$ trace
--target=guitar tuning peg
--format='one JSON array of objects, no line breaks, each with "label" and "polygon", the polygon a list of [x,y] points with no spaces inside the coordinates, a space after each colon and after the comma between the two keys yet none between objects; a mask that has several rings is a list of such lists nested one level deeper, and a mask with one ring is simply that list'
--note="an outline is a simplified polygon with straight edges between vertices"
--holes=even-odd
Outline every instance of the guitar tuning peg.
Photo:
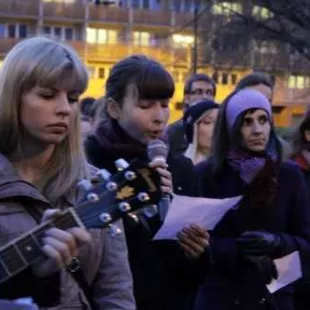
[{"label": "guitar tuning peg", "polygon": [[97,173],[98,174],[96,174],[99,179],[103,181],[106,181],[110,179],[111,175],[111,174],[108,170],[104,169],[100,169]]},{"label": "guitar tuning peg", "polygon": [[119,208],[122,212],[126,212],[130,211],[131,207],[129,203],[127,202],[122,202],[120,203],[119,204]]},{"label": "guitar tuning peg", "polygon": [[106,185],[107,190],[111,192],[116,191],[117,189],[117,184],[114,182],[108,182]]},{"label": "guitar tuning peg", "polygon": [[101,213],[99,216],[100,220],[104,223],[108,223],[112,221],[112,219],[109,213]]},{"label": "guitar tuning peg", "polygon": [[146,202],[150,200],[150,198],[148,194],[144,192],[142,192],[138,194],[137,198],[142,202]]},{"label": "guitar tuning peg", "polygon": [[126,179],[126,180],[130,181],[136,179],[136,173],[132,171],[126,171],[124,175]]},{"label": "guitar tuning peg", "polygon": [[90,181],[86,179],[82,179],[84,180],[80,180],[77,184],[78,187],[86,191],[89,191],[92,187],[92,185]]},{"label": "guitar tuning peg", "polygon": [[113,237],[114,237],[121,234],[122,232],[122,231],[118,226],[114,224],[110,224],[109,227],[109,232],[112,238]]},{"label": "guitar tuning peg", "polygon": [[119,159],[115,161],[115,165],[117,169],[117,170],[121,171],[125,169],[129,166],[128,162],[121,158],[122,159]]},{"label": "guitar tuning peg", "polygon": [[95,193],[88,193],[86,197],[88,201],[92,202],[96,202],[99,201],[99,196]]}]

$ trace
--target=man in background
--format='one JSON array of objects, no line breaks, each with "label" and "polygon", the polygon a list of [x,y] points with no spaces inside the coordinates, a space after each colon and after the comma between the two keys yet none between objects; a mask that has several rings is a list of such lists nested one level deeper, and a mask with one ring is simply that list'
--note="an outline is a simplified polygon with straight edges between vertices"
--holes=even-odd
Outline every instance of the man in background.
[{"label": "man in background", "polygon": [[[216,84],[208,75],[204,74],[194,74],[189,77],[185,84],[184,91],[184,109],[183,107],[184,113],[187,108],[198,100],[203,99],[214,99],[216,92]],[[166,132],[168,139],[170,149],[172,153],[184,153],[188,146],[188,143],[185,136],[185,132],[183,124],[183,117],[181,119],[175,122],[168,127]]]}]

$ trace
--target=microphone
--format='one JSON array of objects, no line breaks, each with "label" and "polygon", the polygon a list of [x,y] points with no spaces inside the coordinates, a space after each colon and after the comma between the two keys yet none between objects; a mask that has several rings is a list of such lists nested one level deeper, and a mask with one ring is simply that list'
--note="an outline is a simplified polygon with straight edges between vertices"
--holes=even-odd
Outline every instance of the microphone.
[{"label": "microphone", "polygon": [[[148,157],[151,162],[159,162],[166,163],[169,150],[169,149],[165,142],[159,139],[154,139],[149,142],[147,147],[147,151]],[[170,198],[169,194],[165,193],[164,193],[161,200],[158,205],[160,217],[162,221],[164,220],[167,214],[170,203]]]}]

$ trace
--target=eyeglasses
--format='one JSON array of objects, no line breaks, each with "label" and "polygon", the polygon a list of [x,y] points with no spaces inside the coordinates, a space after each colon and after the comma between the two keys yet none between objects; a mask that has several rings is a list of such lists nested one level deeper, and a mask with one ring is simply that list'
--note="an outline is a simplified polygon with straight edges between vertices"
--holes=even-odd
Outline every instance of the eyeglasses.
[{"label": "eyeglasses", "polygon": [[214,95],[214,90],[212,89],[206,89],[206,90],[199,88],[196,89],[190,92],[191,95],[205,95],[213,97]]}]

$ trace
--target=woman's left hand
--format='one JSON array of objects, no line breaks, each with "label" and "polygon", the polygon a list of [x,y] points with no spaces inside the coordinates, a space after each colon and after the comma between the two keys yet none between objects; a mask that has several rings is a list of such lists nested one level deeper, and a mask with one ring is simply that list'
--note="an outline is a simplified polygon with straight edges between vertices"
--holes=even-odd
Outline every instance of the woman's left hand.
[{"label": "woman's left hand", "polygon": [[190,227],[182,229],[183,230],[178,233],[178,241],[180,245],[183,249],[187,257],[194,259],[196,259],[200,257],[205,251],[209,244],[209,240],[210,238],[209,234],[207,230],[197,225],[191,225]]},{"label": "woman's left hand", "polygon": [[161,178],[161,188],[162,192],[168,194],[172,194],[173,190],[172,180],[172,176],[170,172],[170,171],[167,170],[168,166],[169,165],[162,161],[154,161],[148,164],[152,168],[156,169],[159,174],[160,174]]}]

